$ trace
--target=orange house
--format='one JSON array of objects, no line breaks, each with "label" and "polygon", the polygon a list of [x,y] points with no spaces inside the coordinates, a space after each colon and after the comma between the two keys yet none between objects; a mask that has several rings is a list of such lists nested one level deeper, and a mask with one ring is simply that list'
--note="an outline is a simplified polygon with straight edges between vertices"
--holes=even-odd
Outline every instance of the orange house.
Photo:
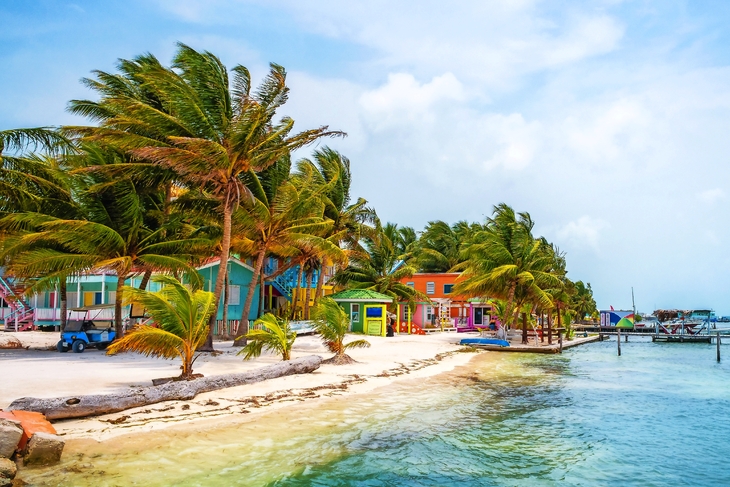
[{"label": "orange house", "polygon": [[[454,295],[452,291],[460,276],[460,273],[417,273],[409,278],[404,278],[401,282],[425,294],[430,300],[418,303],[410,318],[411,323],[415,324],[425,329],[432,328],[456,329],[458,331],[466,331],[473,330],[478,326],[489,326],[492,308],[485,299],[473,298],[468,299],[462,296]],[[401,323],[409,321],[409,310],[407,306],[402,306],[399,319]]]}]

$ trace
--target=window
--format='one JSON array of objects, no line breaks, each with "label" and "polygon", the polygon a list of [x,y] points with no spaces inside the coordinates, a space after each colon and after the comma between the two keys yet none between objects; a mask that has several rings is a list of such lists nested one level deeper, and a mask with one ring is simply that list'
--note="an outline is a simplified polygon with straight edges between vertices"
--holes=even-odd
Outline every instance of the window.
[{"label": "window", "polygon": [[359,323],[359,319],[360,305],[358,304],[352,304],[351,307],[351,323]]},{"label": "window", "polygon": [[228,306],[235,306],[240,305],[240,286],[236,285],[229,285],[228,290]]},{"label": "window", "polygon": [[426,306],[426,317],[427,321],[431,321],[432,320],[433,312],[433,307],[431,306]]},{"label": "window", "polygon": [[407,305],[402,307],[402,320],[405,321],[409,321],[410,309]]},{"label": "window", "polygon": [[426,289],[426,294],[435,294],[435,282],[427,282]]},{"label": "window", "polygon": [[413,282],[407,282],[406,284],[408,287],[415,288],[415,283]]},{"label": "window", "polygon": [[443,292],[444,294],[448,294],[452,293],[452,290],[454,285],[452,284],[444,284],[443,287]]}]

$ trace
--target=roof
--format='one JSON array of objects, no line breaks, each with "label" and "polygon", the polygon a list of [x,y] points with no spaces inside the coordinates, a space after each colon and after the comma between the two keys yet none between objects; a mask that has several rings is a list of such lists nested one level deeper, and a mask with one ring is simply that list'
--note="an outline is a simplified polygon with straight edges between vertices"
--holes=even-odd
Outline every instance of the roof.
[{"label": "roof", "polygon": [[[220,261],[220,257],[210,257],[203,262],[200,266],[196,267],[196,270],[200,270],[219,265]],[[228,262],[234,263],[253,272],[254,270],[253,268],[244,262],[232,256],[228,258]]]},{"label": "roof", "polygon": [[328,297],[336,301],[363,302],[385,302],[390,303],[394,301],[392,297],[371,290],[363,289],[349,289],[327,296]]}]

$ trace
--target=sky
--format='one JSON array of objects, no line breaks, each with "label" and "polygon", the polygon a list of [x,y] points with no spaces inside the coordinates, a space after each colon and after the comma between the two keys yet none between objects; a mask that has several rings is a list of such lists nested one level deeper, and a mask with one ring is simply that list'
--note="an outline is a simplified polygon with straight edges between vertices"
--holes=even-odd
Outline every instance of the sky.
[{"label": "sky", "polygon": [[[483,221],[500,201],[532,215],[536,231],[566,252],[570,279],[590,282],[599,308],[631,309],[632,286],[638,311],[649,312],[658,308],[713,308],[720,314],[730,314],[730,227],[728,223],[730,190],[730,2],[663,0],[526,0],[422,1],[170,0],[88,1],[0,0],[0,129],[88,123],[66,112],[68,100],[95,97],[79,81],[95,70],[115,72],[116,61],[149,52],[168,65],[178,41],[215,54],[230,68],[238,64],[248,67],[256,81],[264,77],[271,61],[287,68],[291,97],[279,114],[293,117],[299,131],[323,125],[346,132],[348,137],[325,142],[352,160],[353,196],[366,197],[382,219],[422,230],[428,221]],[[297,152],[298,158],[310,155],[312,148]]]}]

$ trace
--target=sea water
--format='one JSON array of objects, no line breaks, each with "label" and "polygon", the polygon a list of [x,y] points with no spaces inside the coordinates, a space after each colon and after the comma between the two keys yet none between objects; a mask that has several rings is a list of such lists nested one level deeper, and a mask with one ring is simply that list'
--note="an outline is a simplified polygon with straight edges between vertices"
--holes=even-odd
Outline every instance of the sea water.
[{"label": "sea water", "polygon": [[517,486],[567,485],[688,486],[730,485],[730,356],[718,365],[713,344],[660,344],[632,336],[629,343],[622,343],[622,357],[617,357],[615,340],[568,349],[561,355],[482,353],[466,366],[433,378],[396,383],[366,395],[350,395],[311,405],[294,405],[242,424],[231,419],[203,432],[163,432],[112,441],[65,458],[62,464],[52,469],[23,471],[22,477],[32,485],[331,486]]}]

